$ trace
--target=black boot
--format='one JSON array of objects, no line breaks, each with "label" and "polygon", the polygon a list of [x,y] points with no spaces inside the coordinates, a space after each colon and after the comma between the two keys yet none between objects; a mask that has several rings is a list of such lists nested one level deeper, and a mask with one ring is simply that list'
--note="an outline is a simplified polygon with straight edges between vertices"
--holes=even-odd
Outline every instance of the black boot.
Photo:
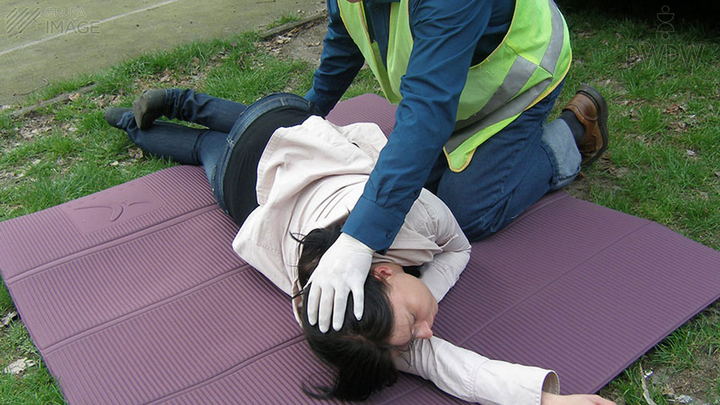
[{"label": "black boot", "polygon": [[156,119],[164,115],[165,93],[165,89],[153,89],[146,91],[137,99],[133,102],[133,111],[137,126],[141,129],[148,129]]},{"label": "black boot", "polygon": [[125,129],[119,125],[123,115],[128,112],[133,111],[129,108],[110,107],[112,108],[107,108],[104,114],[104,118],[107,123],[116,128],[121,129]]}]

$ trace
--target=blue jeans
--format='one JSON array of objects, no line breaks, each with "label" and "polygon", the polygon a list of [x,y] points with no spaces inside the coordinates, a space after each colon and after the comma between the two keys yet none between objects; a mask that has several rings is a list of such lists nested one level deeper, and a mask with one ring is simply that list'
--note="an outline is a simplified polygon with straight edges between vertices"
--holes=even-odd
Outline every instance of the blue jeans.
[{"label": "blue jeans", "polygon": [[440,197],[449,207],[470,240],[478,240],[496,232],[508,224],[547,192],[558,189],[572,182],[579,171],[581,158],[570,129],[564,121],[559,119],[547,124],[545,122],[561,90],[562,84],[544,99],[523,113],[512,123],[478,147],[469,165],[464,171],[457,173],[450,170],[443,155],[432,170],[426,186]]},{"label": "blue jeans", "polygon": [[[166,89],[164,112],[165,117],[199,124],[207,127],[207,129],[192,128],[182,125],[161,121],[155,121],[150,128],[142,130],[137,127],[132,111],[125,113],[118,125],[126,131],[131,140],[145,151],[156,156],[171,159],[181,164],[194,165],[203,165],[215,197],[219,205],[227,212],[224,183],[226,171],[233,149],[251,124],[264,114],[279,107],[293,107],[317,114],[316,106],[298,95],[283,93],[270,95],[249,106],[186,89]],[[244,194],[255,198],[255,184]],[[251,170],[257,170],[256,164]],[[236,172],[235,176],[243,176]]]}]

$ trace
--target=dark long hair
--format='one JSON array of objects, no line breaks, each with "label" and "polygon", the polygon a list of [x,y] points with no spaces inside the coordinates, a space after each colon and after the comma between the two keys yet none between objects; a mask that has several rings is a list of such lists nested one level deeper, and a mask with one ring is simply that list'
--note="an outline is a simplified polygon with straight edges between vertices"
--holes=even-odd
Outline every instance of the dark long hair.
[{"label": "dark long hair", "polygon": [[[339,332],[332,328],[326,333],[321,333],[317,325],[313,326],[309,324],[306,311],[309,288],[304,288],[303,297],[302,326],[309,344],[314,354],[337,371],[333,386],[314,386],[312,390],[303,384],[303,392],[316,398],[337,398],[356,401],[367,399],[369,395],[396,382],[398,373],[393,361],[393,352],[398,349],[388,343],[393,329],[394,319],[388,297],[386,285],[371,275],[366,278],[364,290],[364,314],[360,321],[356,320],[353,311],[353,297],[349,298],[343,326]],[[337,223],[327,228],[315,229],[299,240],[301,252],[298,264],[298,274],[300,283],[304,287],[325,251],[333,244],[340,234],[341,224]]]}]

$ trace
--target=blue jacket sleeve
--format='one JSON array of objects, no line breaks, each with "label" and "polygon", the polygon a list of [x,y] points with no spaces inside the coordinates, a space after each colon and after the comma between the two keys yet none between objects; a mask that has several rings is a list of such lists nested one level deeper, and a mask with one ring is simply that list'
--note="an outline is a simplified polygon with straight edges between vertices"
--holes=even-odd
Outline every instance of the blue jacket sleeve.
[{"label": "blue jacket sleeve", "polygon": [[327,7],[329,15],[328,27],[324,42],[320,65],[314,74],[313,85],[310,91],[304,97],[319,107],[322,112],[323,116],[329,113],[350,85],[363,65],[364,59],[359,49],[349,35],[340,16],[337,0],[327,0]]},{"label": "blue jacket sleeve", "polygon": [[428,177],[431,169],[440,155],[442,148],[453,131],[460,95],[465,85],[467,74],[476,47],[489,21],[492,11],[493,1],[441,0],[411,0],[410,19],[413,32],[414,43],[407,71],[401,83],[400,90],[403,98],[398,107],[395,126],[387,144],[383,150],[360,199],[343,227],[344,231],[377,251],[384,252],[392,243],[403,222],[406,215]]}]

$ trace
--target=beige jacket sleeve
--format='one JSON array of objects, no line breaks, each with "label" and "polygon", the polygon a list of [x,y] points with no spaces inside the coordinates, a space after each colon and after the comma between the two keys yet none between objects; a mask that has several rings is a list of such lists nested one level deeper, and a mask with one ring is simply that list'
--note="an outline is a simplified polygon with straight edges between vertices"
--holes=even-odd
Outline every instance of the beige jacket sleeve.
[{"label": "beige jacket sleeve", "polygon": [[409,350],[397,358],[396,365],[399,370],[420,376],[433,382],[438,388],[462,400],[488,405],[540,405],[542,392],[559,393],[559,384],[557,375],[551,371],[538,368],[489,359],[471,351],[461,348],[439,338],[433,337],[429,339],[417,339]]},{"label": "beige jacket sleeve", "polygon": [[425,195],[426,204],[432,204],[432,209],[427,209],[433,215],[429,223],[435,228],[426,230],[429,238],[434,238],[434,242],[443,250],[434,256],[432,260],[422,265],[420,269],[421,274],[420,278],[430,290],[438,303],[455,284],[469,261],[471,250],[471,246],[449,208],[427,190],[423,190],[421,195]]}]

